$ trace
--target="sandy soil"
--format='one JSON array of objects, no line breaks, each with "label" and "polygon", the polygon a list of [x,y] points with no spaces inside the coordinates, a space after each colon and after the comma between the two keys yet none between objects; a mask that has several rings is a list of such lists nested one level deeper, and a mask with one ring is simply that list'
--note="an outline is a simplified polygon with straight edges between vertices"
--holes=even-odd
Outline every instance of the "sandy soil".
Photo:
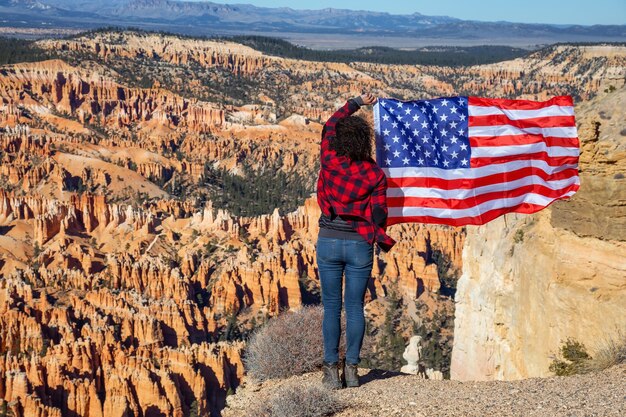
[{"label": "sandy soil", "polygon": [[[603,372],[567,377],[535,378],[515,381],[463,382],[446,380],[442,381],[424,380],[417,376],[385,371],[360,369],[361,387],[336,391],[345,408],[334,417],[410,416],[415,417],[438,416],[444,417],[455,416],[517,416],[521,417],[568,416],[626,416],[626,365],[621,365]],[[263,401],[281,385],[293,381],[304,385],[319,384],[321,380],[321,371],[283,380],[274,380],[261,383],[250,381],[238,389],[235,395],[228,397],[228,407],[221,412],[223,417],[245,416],[248,408],[259,401]]]}]

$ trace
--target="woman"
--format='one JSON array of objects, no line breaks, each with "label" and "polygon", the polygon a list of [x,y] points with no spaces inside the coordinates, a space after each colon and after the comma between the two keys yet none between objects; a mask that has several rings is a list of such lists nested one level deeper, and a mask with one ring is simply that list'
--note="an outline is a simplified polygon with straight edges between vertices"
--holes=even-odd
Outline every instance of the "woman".
[{"label": "woman", "polygon": [[372,105],[377,99],[369,93],[347,101],[344,106],[334,113],[324,126],[322,134],[320,172],[317,187],[317,199],[322,212],[319,221],[320,229],[317,244],[317,260],[324,308],[323,329],[324,346],[323,383],[333,389],[341,388],[338,351],[341,328],[340,320],[342,304],[342,279],[345,271],[345,293],[344,297],[347,322],[346,331],[346,355],[343,368],[343,377],[347,387],[359,387],[357,366],[360,361],[360,352],[365,331],[364,306],[364,296],[373,265],[373,245],[375,241],[386,252],[396,243],[385,232],[387,215],[386,196],[387,183],[385,175],[372,159],[372,128],[363,118],[352,116],[362,105]]}]

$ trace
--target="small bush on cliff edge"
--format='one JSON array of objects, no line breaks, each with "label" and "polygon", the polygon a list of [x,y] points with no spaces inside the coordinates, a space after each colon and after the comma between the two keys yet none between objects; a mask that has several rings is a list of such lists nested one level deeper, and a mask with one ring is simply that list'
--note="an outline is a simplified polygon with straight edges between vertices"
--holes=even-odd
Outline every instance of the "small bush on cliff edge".
[{"label": "small bush on cliff edge", "polygon": [[[249,339],[244,357],[244,366],[248,375],[261,381],[273,378],[286,378],[291,376],[319,370],[323,361],[323,335],[322,330],[323,308],[320,304],[313,306],[304,306],[300,310],[284,312],[277,317],[271,319],[261,327],[256,330]],[[373,339],[365,335],[361,352],[361,358],[371,355]],[[345,315],[342,315],[341,327],[342,333],[339,349],[340,358],[345,352]]]},{"label": "small bush on cliff edge", "polygon": [[277,317],[270,320],[253,334],[250,339],[244,357],[244,365],[249,375],[262,381],[271,378],[285,378],[291,376],[313,371],[321,366],[323,358],[323,343],[322,328],[323,309],[320,305],[311,307],[304,307],[297,311],[283,313]]},{"label": "small bush on cliff edge", "polygon": [[324,417],[332,415],[344,408],[336,393],[327,389],[320,385],[303,386],[296,382],[289,382],[276,390],[266,403],[260,404],[248,411],[247,417]]},{"label": "small bush on cliff edge", "polygon": [[584,362],[592,357],[587,352],[585,346],[581,343],[570,338],[568,338],[562,345],[560,349],[561,357],[555,358],[549,366],[549,370],[558,376],[565,376],[577,374],[584,371]]}]

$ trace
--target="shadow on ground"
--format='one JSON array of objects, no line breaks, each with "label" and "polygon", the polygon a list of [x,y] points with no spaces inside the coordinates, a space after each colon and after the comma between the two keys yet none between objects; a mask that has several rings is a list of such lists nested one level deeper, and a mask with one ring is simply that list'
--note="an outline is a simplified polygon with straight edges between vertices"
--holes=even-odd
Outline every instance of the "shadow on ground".
[{"label": "shadow on ground", "polygon": [[380,369],[370,369],[368,373],[360,377],[359,380],[360,384],[362,385],[372,381],[386,379],[402,375],[407,375],[400,372]]}]

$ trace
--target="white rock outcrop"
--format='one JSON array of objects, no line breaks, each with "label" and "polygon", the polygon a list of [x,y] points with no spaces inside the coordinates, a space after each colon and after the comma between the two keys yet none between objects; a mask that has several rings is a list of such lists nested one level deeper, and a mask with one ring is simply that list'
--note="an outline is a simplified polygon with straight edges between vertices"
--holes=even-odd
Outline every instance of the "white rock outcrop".
[{"label": "white rock outcrop", "polygon": [[583,343],[592,354],[609,338],[626,328],[626,243],[618,241],[607,241],[591,237],[582,238],[569,231],[553,227],[550,223],[551,210],[547,209],[534,215],[509,215],[479,227],[469,227],[463,254],[463,274],[459,281],[456,296],[455,326],[451,370],[451,378],[458,380],[507,380],[550,375],[548,366],[564,340],[570,337]]},{"label": "white rock outcrop", "polygon": [[422,337],[416,335],[411,338],[403,354],[404,361],[405,359],[408,364],[402,367],[401,370],[402,373],[413,374],[418,374],[419,370],[419,362],[421,358],[422,354],[422,348],[420,344]]}]

